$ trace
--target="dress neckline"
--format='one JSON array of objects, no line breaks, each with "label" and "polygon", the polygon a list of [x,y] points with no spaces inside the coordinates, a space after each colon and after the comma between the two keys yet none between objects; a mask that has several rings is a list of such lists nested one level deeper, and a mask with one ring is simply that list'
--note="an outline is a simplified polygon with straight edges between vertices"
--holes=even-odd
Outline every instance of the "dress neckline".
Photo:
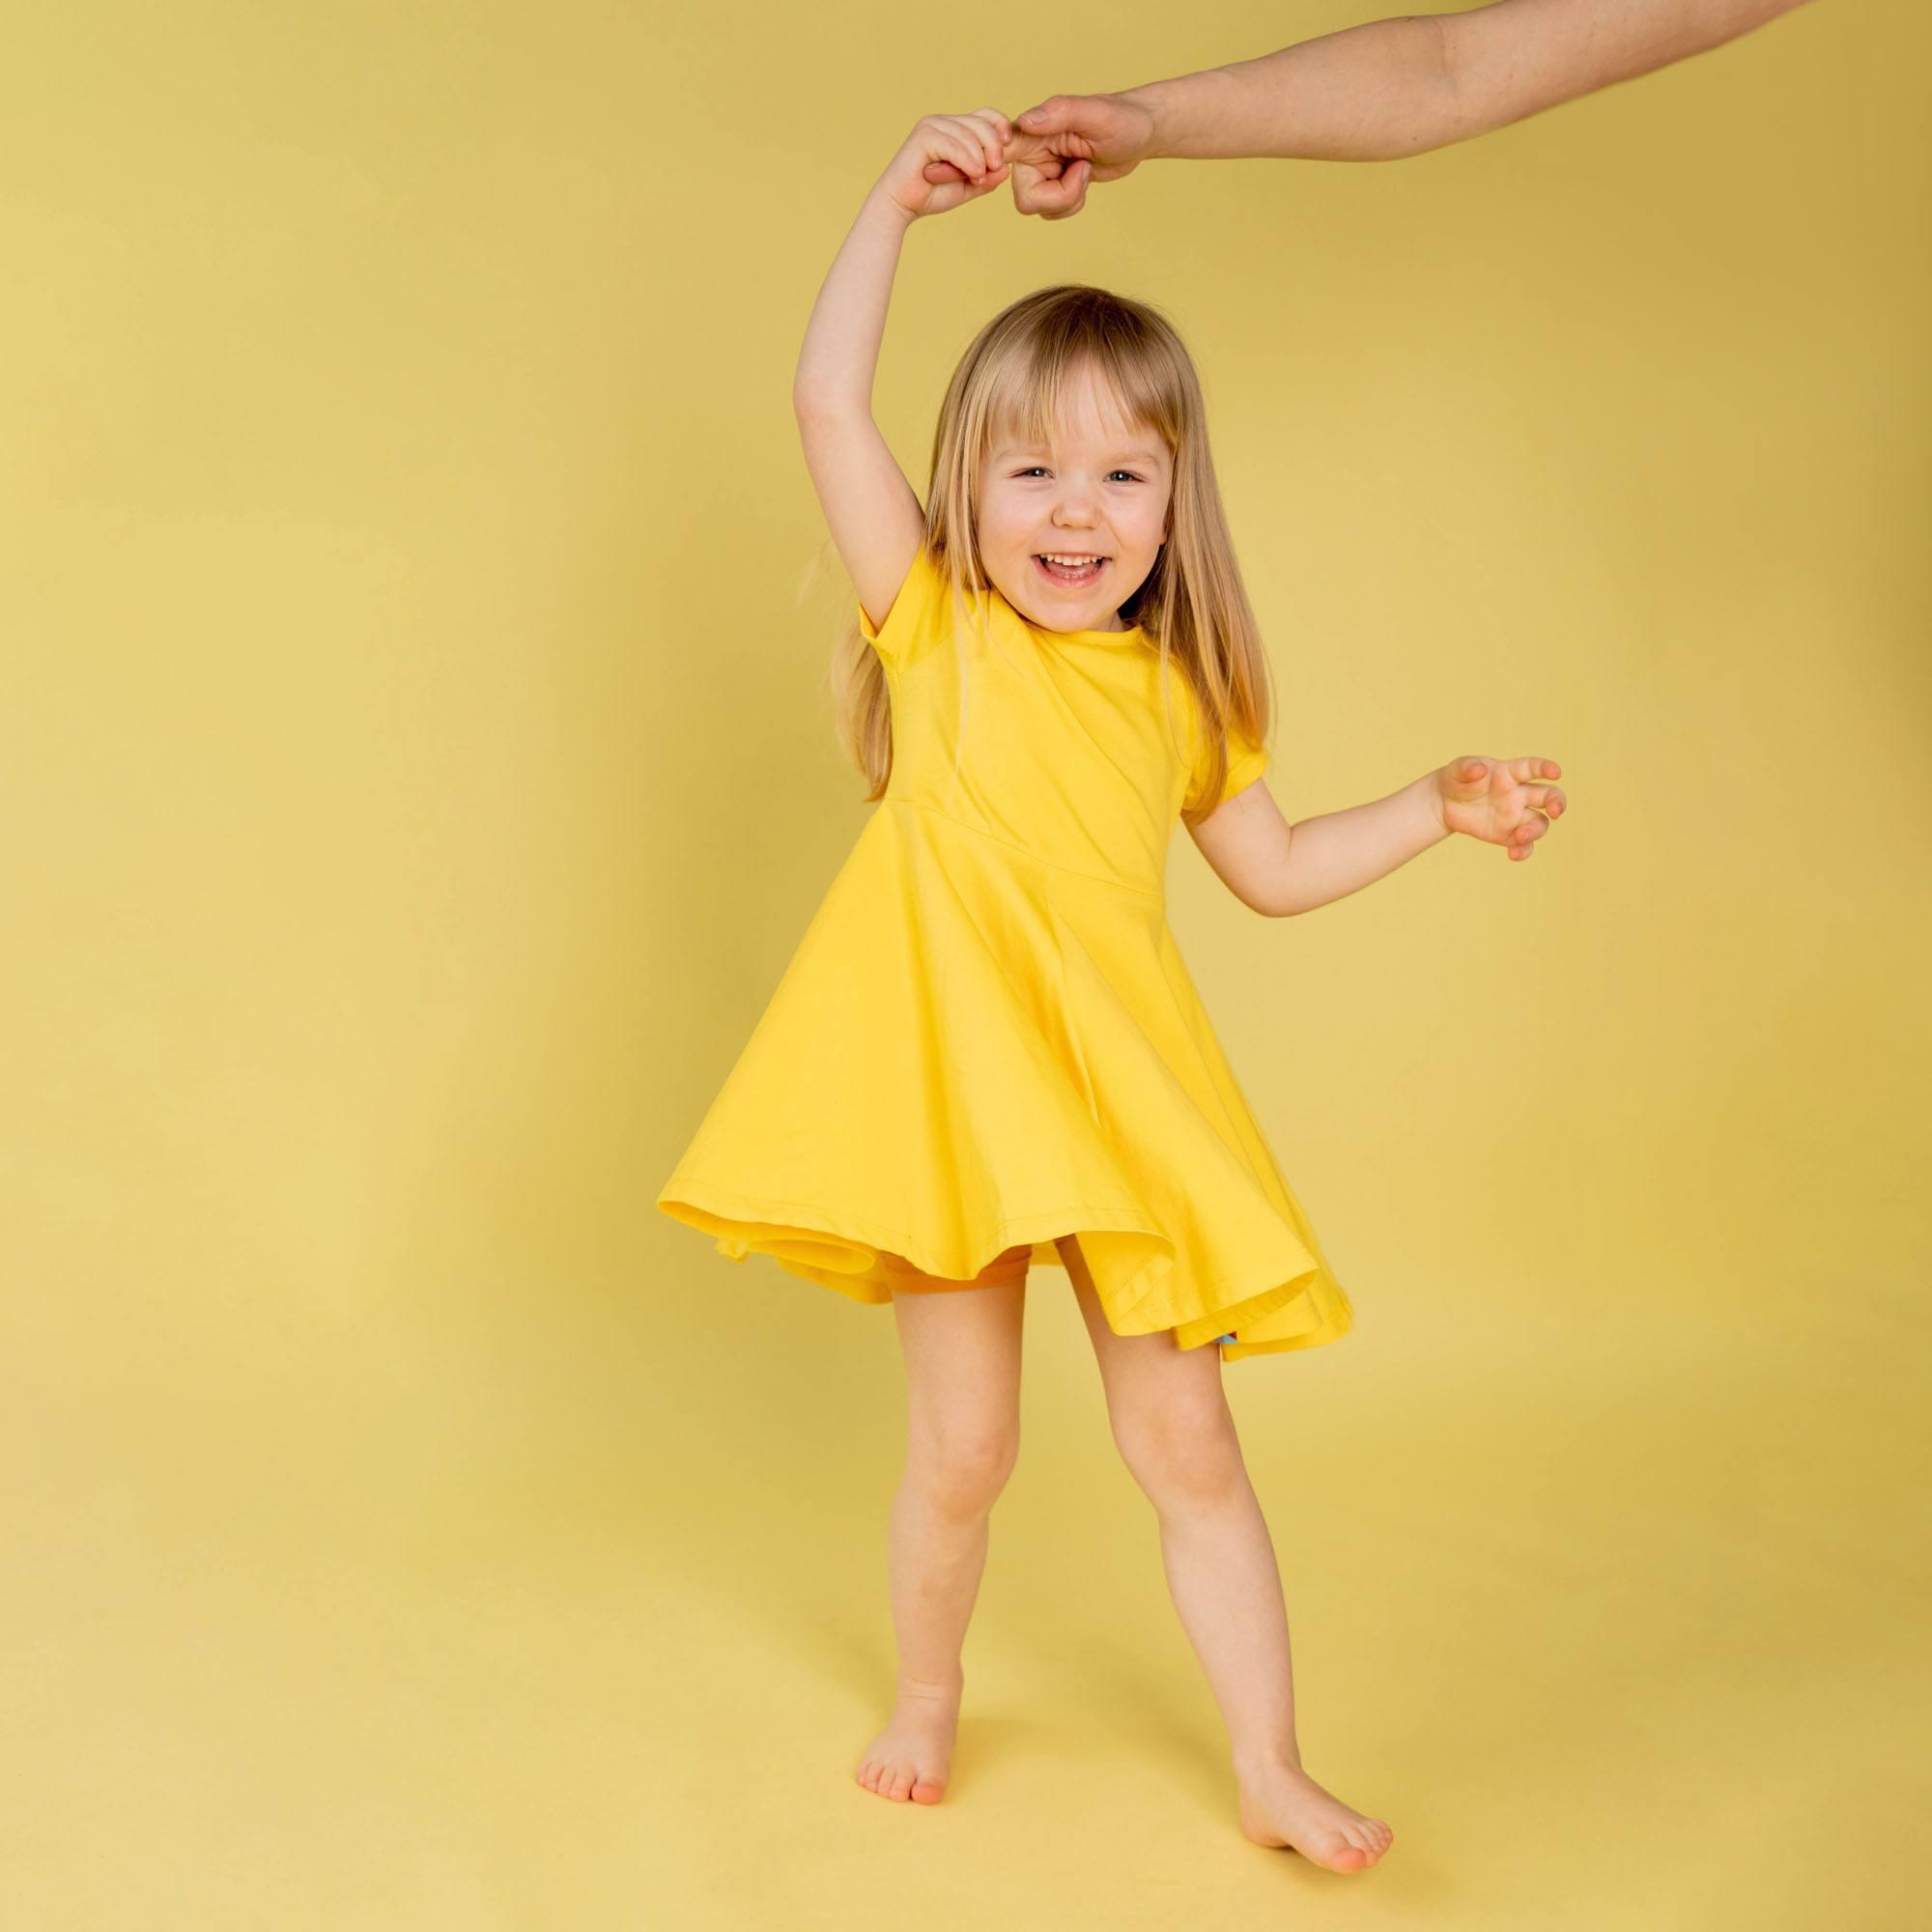
[{"label": "dress neckline", "polygon": [[1037,638],[1052,639],[1061,642],[1091,642],[1110,646],[1124,646],[1148,641],[1145,625],[1137,623],[1120,631],[1094,629],[1058,631],[1033,623],[993,585],[993,593],[1018,622]]},{"label": "dress neckline", "polygon": [[1062,641],[1086,641],[1108,645],[1125,645],[1144,641],[1146,637],[1144,626],[1136,624],[1120,631],[1091,629],[1066,632],[1052,631],[1040,626],[1029,626],[1039,635]]}]

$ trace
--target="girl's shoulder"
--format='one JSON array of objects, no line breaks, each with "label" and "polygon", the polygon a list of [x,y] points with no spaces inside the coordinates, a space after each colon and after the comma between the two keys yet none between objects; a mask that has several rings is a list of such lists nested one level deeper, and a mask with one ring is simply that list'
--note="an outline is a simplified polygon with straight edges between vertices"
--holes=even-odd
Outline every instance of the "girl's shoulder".
[{"label": "girl's shoulder", "polygon": [[875,625],[863,607],[855,600],[860,631],[889,668],[896,668],[918,656],[954,620],[949,559],[923,540],[909,566],[907,574],[884,620]]},{"label": "girl's shoulder", "polygon": [[1175,691],[1177,718],[1182,731],[1182,753],[1189,775],[1181,810],[1195,814],[1226,801],[1264,775],[1271,758],[1266,747],[1231,721],[1221,736],[1225,743],[1225,769],[1218,786],[1212,786],[1216,734],[1208,728],[1208,719],[1192,676],[1170,652],[1168,660],[1169,685]]}]

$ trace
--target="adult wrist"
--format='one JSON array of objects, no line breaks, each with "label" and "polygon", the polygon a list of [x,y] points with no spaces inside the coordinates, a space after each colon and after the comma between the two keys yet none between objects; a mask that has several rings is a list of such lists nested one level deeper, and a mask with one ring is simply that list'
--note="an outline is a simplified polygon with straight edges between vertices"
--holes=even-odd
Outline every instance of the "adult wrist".
[{"label": "adult wrist", "polygon": [[1181,112],[1182,103],[1177,97],[1178,82],[1171,80],[1162,80],[1123,90],[1116,98],[1134,103],[1149,113],[1152,123],[1146,146],[1136,159],[1141,160],[1173,156],[1177,152],[1177,143],[1184,117]]},{"label": "adult wrist", "polygon": [[1139,158],[1208,158],[1219,153],[1203,131],[1214,122],[1210,99],[1225,88],[1230,76],[1228,69],[1215,69],[1160,80],[1125,91],[1124,97],[1137,102],[1151,115],[1153,124],[1148,147]]}]

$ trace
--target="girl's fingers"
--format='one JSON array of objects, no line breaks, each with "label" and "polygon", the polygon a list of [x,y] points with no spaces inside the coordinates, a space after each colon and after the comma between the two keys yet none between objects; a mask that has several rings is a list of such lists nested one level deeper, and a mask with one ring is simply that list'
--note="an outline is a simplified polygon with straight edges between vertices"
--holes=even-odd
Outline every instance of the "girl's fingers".
[{"label": "girl's fingers", "polygon": [[976,130],[970,129],[959,116],[946,115],[929,117],[935,143],[968,180],[983,171],[983,159]]},{"label": "girl's fingers", "polygon": [[948,146],[956,156],[955,162],[970,185],[977,185],[984,172],[986,164],[981,148],[976,139],[964,133],[954,133]]},{"label": "girl's fingers", "polygon": [[992,108],[982,108],[975,112],[974,118],[983,124],[987,137],[985,142],[990,167],[1002,166],[1006,158],[1005,148],[1012,137],[1012,126],[1007,116]]},{"label": "girl's fingers", "polygon": [[981,175],[1004,166],[1005,130],[995,123],[1002,121],[994,109],[982,109],[970,114],[943,117],[957,132],[961,139],[977,150],[980,158],[979,167],[971,171]]},{"label": "girl's fingers", "polygon": [[1004,160],[1006,144],[1011,137],[1011,123],[996,109],[982,108],[973,112],[967,119],[974,125],[987,153],[989,166],[997,165]]},{"label": "girl's fingers", "polygon": [[934,114],[922,117],[921,128],[926,153],[921,166],[922,178],[940,194],[927,202],[926,213],[939,213],[990,191],[1010,175],[1004,149],[1010,136],[1010,123],[997,110],[988,108],[962,115]]},{"label": "girl's fingers", "polygon": [[[940,168],[947,171],[939,176],[934,185],[944,185],[968,175],[971,151],[952,126],[952,117],[929,115],[923,118],[915,132],[926,151],[923,170]],[[927,181],[934,181],[933,174],[927,173]]]}]

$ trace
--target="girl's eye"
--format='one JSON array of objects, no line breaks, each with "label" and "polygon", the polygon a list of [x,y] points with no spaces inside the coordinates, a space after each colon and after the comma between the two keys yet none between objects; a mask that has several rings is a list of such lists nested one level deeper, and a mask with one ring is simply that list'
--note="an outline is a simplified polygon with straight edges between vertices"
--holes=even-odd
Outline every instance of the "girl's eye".
[{"label": "girl's eye", "polygon": [[[1027,476],[1043,469],[1044,466],[1031,466],[1019,472],[1015,472],[1016,476]],[[1130,472],[1123,469],[1116,469],[1108,474],[1125,476],[1132,480],[1143,480],[1134,472]]]}]

